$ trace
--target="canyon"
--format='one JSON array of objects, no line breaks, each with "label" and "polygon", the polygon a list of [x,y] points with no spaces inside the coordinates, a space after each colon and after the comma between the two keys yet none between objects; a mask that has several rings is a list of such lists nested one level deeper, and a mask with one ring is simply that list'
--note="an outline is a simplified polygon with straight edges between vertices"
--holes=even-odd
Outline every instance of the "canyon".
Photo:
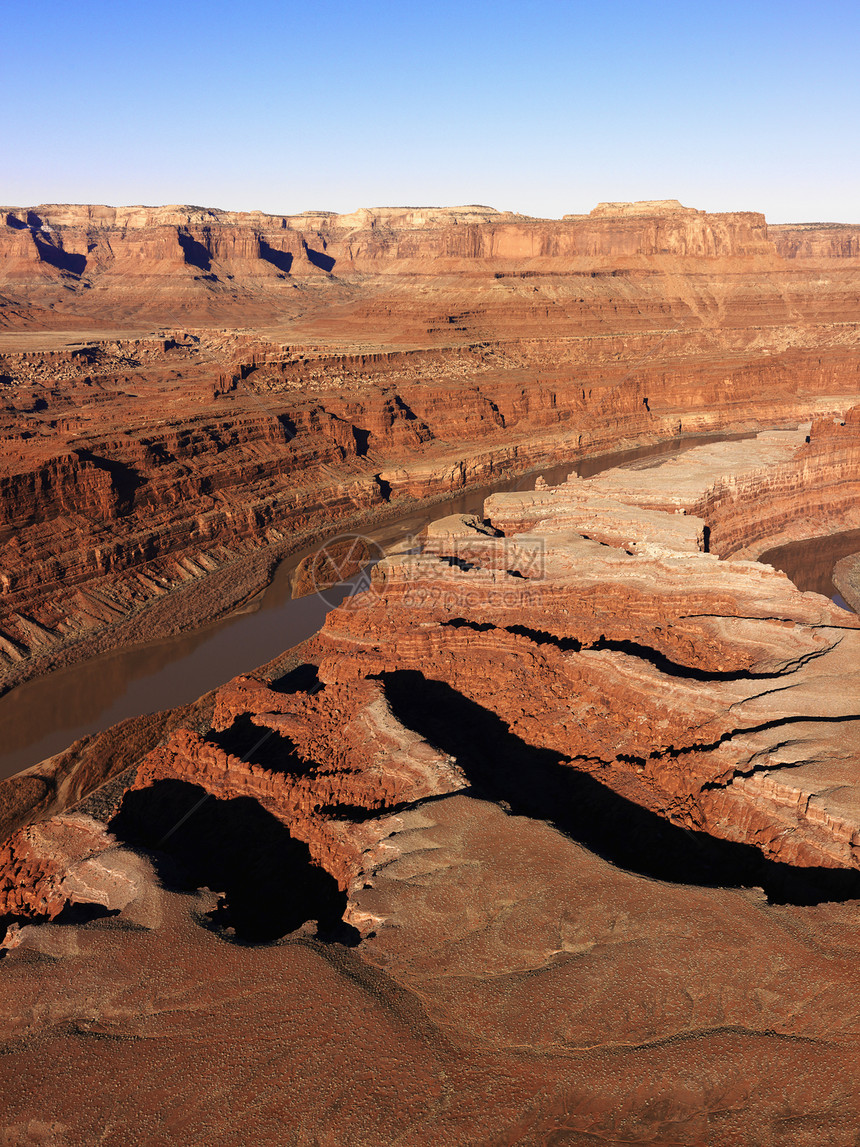
[{"label": "canyon", "polygon": [[[313,637],[185,704],[131,718],[0,782],[0,1040],[9,1142],[186,1142],[848,1144],[856,1139],[856,951],[860,921],[860,620],[824,595],[800,591],[767,557],[802,539],[860,531],[860,225],[771,225],[757,212],[707,214],[670,201],[601,204],[589,214],[542,221],[486,208],[394,208],[278,217],[185,207],[10,206],[0,233],[0,387],[2,394],[0,687],[6,690],[113,649],[193,630],[238,609],[253,610],[279,562],[294,558],[296,597],[369,568]],[[351,543],[320,541],[364,534],[419,510],[427,519],[415,536],[345,567]],[[856,609],[857,551],[836,561],[832,583]],[[472,513],[431,512],[450,495],[496,486]],[[589,458],[646,445],[655,452],[594,475]],[[661,455],[656,447],[690,434],[702,444]],[[565,463],[566,482],[541,476]]]},{"label": "canyon", "polygon": [[804,229],[804,243],[752,213],[711,216],[672,204],[601,206],[588,216],[541,222],[483,209],[362,211],[349,216],[256,217],[191,208],[119,209],[84,207],[7,208],[0,238],[0,363],[3,475],[0,481],[3,604],[0,619],[0,689],[94,652],[217,617],[255,594],[284,554],[318,535],[320,517],[348,528],[401,505],[578,457],[688,433],[787,425],[841,409],[860,391],[855,343],[859,261],[851,227],[827,255],[827,280],[812,257],[814,235]]}]

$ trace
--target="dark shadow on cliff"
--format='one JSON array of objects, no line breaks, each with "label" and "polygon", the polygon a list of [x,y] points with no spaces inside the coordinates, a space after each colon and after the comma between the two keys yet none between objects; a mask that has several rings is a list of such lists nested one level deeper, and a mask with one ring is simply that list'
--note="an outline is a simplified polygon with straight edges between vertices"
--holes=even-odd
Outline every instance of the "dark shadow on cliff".
[{"label": "dark shadow on cliff", "polygon": [[292,669],[280,677],[272,679],[268,687],[273,691],[289,695],[301,692],[308,693],[315,693],[322,687],[318,675],[318,667],[310,663],[304,663]]},{"label": "dark shadow on cliff", "polygon": [[[520,625],[498,627],[491,623],[475,623],[459,617],[442,622],[444,626],[481,632],[495,630],[525,637],[536,644],[552,646],[563,652],[584,650],[619,652],[648,662],[665,675],[682,679],[710,682],[715,681],[772,680],[786,675],[784,670],[771,673],[755,673],[747,669],[735,670],[709,670],[672,661],[660,650],[626,639],[609,639],[602,635],[595,641],[584,643],[575,637],[560,637],[547,631],[537,630]],[[475,568],[455,557],[441,557],[451,565],[456,565],[463,569]],[[507,570],[510,576],[524,576],[514,570]]]},{"label": "dark shadow on cliff", "polygon": [[336,260],[332,257],[323,253],[310,248],[305,243],[304,248],[307,259],[314,266],[326,272],[331,272],[335,264]]},{"label": "dark shadow on cliff", "polygon": [[309,761],[301,756],[290,738],[276,731],[254,723],[249,714],[240,714],[228,728],[220,732],[210,732],[205,740],[218,746],[231,755],[250,764],[259,766],[271,772],[296,776],[308,775],[316,768],[315,762]]},{"label": "dark shadow on cliff", "polygon": [[110,475],[112,488],[117,500],[117,510],[121,515],[130,512],[134,505],[135,495],[138,488],[144,484],[144,480],[138,472],[125,464],[111,459],[96,455],[85,449],[78,449],[76,453],[81,462],[88,463]]},{"label": "dark shadow on cliff", "polygon": [[261,258],[271,264],[284,274],[290,274],[293,261],[293,254],[289,252],[284,252],[273,248],[263,240],[261,240],[259,249]]},{"label": "dark shadow on cliff", "polygon": [[762,887],[772,902],[802,904],[860,898],[860,872],[820,868],[804,869],[769,861],[753,846],[733,843],[671,824],[668,820],[618,795],[591,776],[562,761],[558,754],[525,743],[494,713],[473,702],[443,682],[429,680],[416,670],[380,674],[391,709],[399,720],[443,751],[456,757],[477,796],[509,805],[512,813],[545,820],[610,863],[652,879],[710,887]]},{"label": "dark shadow on cliff", "polygon": [[162,780],[145,789],[127,792],[109,828],[123,842],[149,851],[164,884],[186,890],[205,888],[221,894],[220,904],[207,923],[225,937],[247,944],[272,943],[311,921],[317,921],[320,937],[354,944],[358,935],[341,920],[347,899],[330,874],[312,862],[307,844],[293,838],[287,828],[251,797],[218,800],[200,787],[180,780]]},{"label": "dark shadow on cliff", "polygon": [[82,275],[86,267],[87,259],[85,255],[65,251],[62,247],[57,246],[42,239],[34,236],[34,241],[41,261],[60,270],[78,276]]},{"label": "dark shadow on cliff", "polygon": [[185,264],[206,272],[211,271],[211,258],[206,246],[191,236],[180,231],[177,236],[179,244],[183,251]]},{"label": "dark shadow on cliff", "polygon": [[356,457],[366,457],[369,447],[370,431],[353,426],[352,429],[355,446]]},{"label": "dark shadow on cliff", "polygon": [[[120,916],[120,909],[109,909],[101,905],[89,903],[67,903],[59,914],[52,918],[42,915],[26,915],[10,914],[0,917],[0,941],[4,938],[10,926],[17,925],[22,928],[32,925],[38,926],[46,924],[57,925],[80,926],[96,920],[103,920]],[[8,949],[0,949],[0,962],[8,955]]]}]

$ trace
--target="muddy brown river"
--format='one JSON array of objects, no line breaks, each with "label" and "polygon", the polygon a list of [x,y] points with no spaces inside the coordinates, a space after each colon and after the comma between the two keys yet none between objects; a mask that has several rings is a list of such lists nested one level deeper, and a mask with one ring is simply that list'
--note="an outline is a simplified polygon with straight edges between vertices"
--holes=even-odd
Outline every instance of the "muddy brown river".
[{"label": "muddy brown river", "polygon": [[799,589],[822,594],[844,609],[852,609],[839,593],[831,580],[835,564],[844,557],[860,552],[860,529],[845,532],[806,539],[771,549],[762,554],[759,560],[785,572]]},{"label": "muddy brown river", "polygon": [[[197,631],[109,654],[52,673],[18,687],[0,699],[0,780],[57,753],[81,736],[101,731],[124,719],[188,703],[240,673],[249,671],[313,635],[321,626],[327,612],[363,582],[361,574],[320,595],[292,598],[291,583],[297,564],[314,546],[281,562],[269,586],[247,607]],[[384,549],[404,542],[430,521],[452,514],[479,512],[488,494],[530,488],[539,472],[551,484],[562,482],[573,471],[586,478],[612,467],[650,457],[669,456],[708,442],[745,437],[741,434],[679,439],[537,471],[440,502],[367,531],[366,535]],[[837,593],[827,579],[836,559],[859,548],[843,550],[835,538],[827,539],[834,556],[822,558],[823,549],[814,543],[796,543],[764,558],[796,579],[794,571],[816,568],[815,583],[797,585],[833,596]],[[793,559],[790,553],[809,545],[802,558]]]}]

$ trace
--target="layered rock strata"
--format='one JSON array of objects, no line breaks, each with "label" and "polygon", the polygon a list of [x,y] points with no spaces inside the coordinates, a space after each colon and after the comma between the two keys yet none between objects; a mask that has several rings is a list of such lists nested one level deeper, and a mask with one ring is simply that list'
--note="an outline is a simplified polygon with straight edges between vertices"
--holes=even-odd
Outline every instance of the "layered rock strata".
[{"label": "layered rock strata", "polygon": [[[859,229],[827,224],[769,227],[757,213],[709,215],[668,202],[601,205],[588,215],[541,221],[480,207],[260,216],[188,208],[7,207],[0,231],[0,542],[3,548],[0,648],[6,687],[77,652],[195,624],[251,596],[281,554],[326,531],[507,474],[683,433],[808,426],[582,480],[489,498],[483,519],[450,517],[425,530],[420,552],[390,555],[308,646],[177,711],[138,719],[93,738],[0,788],[0,816],[12,832],[0,850],[0,1033],[4,1139],[12,1143],[281,1142],[552,1144],[590,1142],[853,1144],[860,1111],[856,1077],[860,698],[857,618],[747,558],[783,540],[857,526]],[[311,557],[298,582],[326,577]]]},{"label": "layered rock strata", "polygon": [[[590,778],[625,801],[680,826],[758,849],[773,862],[816,869],[856,867],[860,809],[853,779],[857,771],[858,623],[819,596],[799,593],[782,573],[748,561],[724,560],[708,550],[709,527],[680,504],[699,499],[704,474],[713,482],[715,447],[703,447],[661,465],[608,472],[599,478],[488,498],[485,522],[454,516],[426,530],[422,554],[392,555],[374,568],[372,588],[333,610],[307,650],[317,672],[310,692],[243,677],[215,692],[209,731],[177,730],[145,758],[136,775],[139,790],[176,778],[219,799],[252,798],[287,827],[346,891],[362,886],[371,840],[380,815],[471,787],[545,817],[559,793]],[[803,435],[765,435],[743,446],[744,461],[729,483],[788,465]],[[482,761],[481,737],[500,754],[496,777]],[[723,444],[724,471],[738,447]]]},{"label": "layered rock strata", "polygon": [[2,598],[0,617],[0,686],[7,688],[51,666],[147,635],[195,625],[237,605],[264,583],[275,560],[328,528],[353,526],[420,500],[588,454],[675,435],[791,424],[842,413],[860,393],[856,333],[860,270],[850,228],[799,227],[803,242],[754,213],[711,215],[670,202],[601,205],[587,216],[542,221],[484,208],[363,210],[343,217],[321,212],[292,216],[244,215],[193,207],[121,208],[61,205],[5,209],[0,233],[0,386]]},{"label": "layered rock strata", "polygon": [[[701,448],[676,461],[488,498],[484,518],[449,516],[425,530],[420,553],[393,554],[374,568],[371,587],[334,610],[299,662],[232,680],[142,759],[114,796],[14,833],[0,856],[0,911],[7,926],[0,969],[0,1039],[8,1137],[86,1143],[109,1122],[109,1140],[230,1141],[317,1141],[515,1144],[601,1140],[677,1144],[852,1142],[860,1101],[854,1072],[860,841],[859,620],[766,566],[708,552],[717,530],[687,509],[719,482],[735,490],[799,464],[818,430],[731,444]],[[135,1078],[135,1098],[117,1106],[100,1079]],[[45,1057],[38,1110],[24,1080]]]},{"label": "layered rock strata", "polygon": [[[791,431],[758,434],[753,442],[721,443],[703,447],[671,460],[646,460],[587,481],[569,480],[561,500],[552,492],[535,492],[530,503],[516,497],[497,496],[490,504],[505,531],[522,531],[542,521],[579,523],[602,540],[601,530],[609,531],[605,540],[622,535],[632,512],[636,514],[640,538],[647,513],[657,513],[658,529],[667,530],[665,513],[692,515],[706,523],[697,544],[724,557],[756,557],[769,548],[794,540],[860,528],[860,407],[850,408],[842,418],[817,418],[805,436]],[[660,480],[656,482],[650,468],[660,466]],[[595,496],[611,498],[602,508]]]}]

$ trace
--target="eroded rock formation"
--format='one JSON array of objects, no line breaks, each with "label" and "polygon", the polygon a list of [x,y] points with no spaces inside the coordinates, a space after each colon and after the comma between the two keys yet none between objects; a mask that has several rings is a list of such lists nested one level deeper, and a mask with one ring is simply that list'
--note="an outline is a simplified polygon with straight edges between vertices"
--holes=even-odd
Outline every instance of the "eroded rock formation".
[{"label": "eroded rock formation", "polygon": [[[0,1032],[14,1052],[3,1057],[9,1133],[35,1135],[31,1103],[19,1084],[36,1047],[75,1072],[46,1075],[42,1095],[63,1143],[85,1143],[106,1115],[86,1058],[86,1041],[108,1034],[99,1068],[144,1082],[158,1075],[165,1104],[112,1108],[116,1134],[217,1139],[225,1102],[241,1125],[233,1141],[331,1136],[359,1143],[542,1143],[560,1135],[686,1144],[758,1141],[850,1143],[860,1103],[852,1071],[860,824],[857,719],[860,622],[766,566],[707,553],[707,522],[669,502],[698,493],[716,465],[713,446],[689,453],[684,484],[675,461],[488,499],[485,520],[452,516],[425,530],[422,552],[394,555],[375,567],[371,588],[333,612],[299,668],[236,678],[214,694],[207,730],[176,729],[131,772],[112,799],[84,810],[17,832],[6,845],[0,887],[7,919]],[[725,443],[723,483],[781,470],[806,453],[802,432],[744,443],[743,464]],[[176,1068],[193,1048],[208,1068],[192,1095]],[[67,916],[77,905],[103,917],[82,925]],[[358,1095],[334,1116],[332,1097]],[[132,849],[150,848],[155,870]],[[274,1022],[278,1046],[260,1037]]]},{"label": "eroded rock formation", "polygon": [[834,582],[841,592],[843,596],[855,612],[860,612],[860,554],[856,554],[840,560],[836,565],[834,572]]},{"label": "eroded rock formation", "polygon": [[122,208],[60,205],[5,209],[0,236],[0,381],[2,608],[0,615],[0,688],[115,645],[198,624],[236,606],[262,585],[278,558],[339,522],[346,529],[409,504],[560,461],[679,434],[788,425],[842,412],[860,392],[855,327],[860,264],[850,238],[799,250],[755,213],[712,215],[668,202],[600,205],[589,215],[542,221],[483,208],[362,210],[349,215],[262,216],[186,207]]},{"label": "eroded rock formation", "polygon": [[[222,269],[264,263],[260,308],[284,285],[315,298],[302,345],[239,339],[228,370],[211,332],[134,352],[122,399],[108,380],[97,418],[118,417],[130,394],[158,393],[163,407],[98,450],[73,420],[62,461],[47,449],[47,413],[34,408],[9,477],[9,553],[29,560],[7,566],[7,664],[22,664],[43,640],[55,650],[86,613],[94,626],[175,603],[182,569],[190,588],[230,579],[250,552],[262,564],[317,523],[463,485],[506,465],[525,469],[600,446],[692,429],[809,424],[583,478],[487,498],[482,516],[448,516],[373,568],[369,589],[346,600],[296,655],[230,681],[197,704],[90,745],[91,784],[124,770],[69,811],[58,791],[35,794],[43,821],[17,828],[0,852],[0,1033],[6,1136],[13,1142],[167,1141],[544,1144],[594,1142],[853,1144],[860,1109],[855,1071],[860,817],[860,621],[750,556],[795,535],[856,527],[859,409],[850,410],[858,360],[849,323],[853,246],[770,234],[760,216],[708,216],[666,203],[602,205],[589,216],[545,224],[474,208],[453,212],[396,211],[278,221],[232,219],[194,209],[10,212],[23,279],[101,281],[119,297],[138,241],[141,271],[164,260],[164,298],[174,275],[213,308],[249,285],[228,283]],[[321,349],[310,334],[391,314],[398,299],[405,314],[398,348]],[[445,339],[433,328],[407,346],[431,304],[458,297]],[[15,362],[10,394],[46,383],[38,360]],[[821,294],[803,264],[826,258],[842,268]],[[677,324],[643,363],[635,355],[669,321]],[[598,269],[597,260],[632,273],[622,290]],[[299,580],[325,579],[326,562],[308,561]],[[571,301],[588,277],[596,285],[581,313]],[[69,359],[64,394],[88,377]],[[134,1079],[134,1095],[117,1101],[115,1080]],[[160,372],[166,354],[180,364],[168,386]],[[89,787],[69,772],[68,800]],[[304,450],[302,469],[290,469],[292,442]],[[41,1064],[38,1112],[30,1081]],[[413,302],[418,281],[433,301]]]},{"label": "eroded rock formation", "polygon": [[806,869],[855,868],[860,809],[852,778],[857,771],[858,624],[855,618],[815,595],[801,595],[782,573],[750,561],[724,560],[708,550],[709,527],[683,505],[702,502],[703,475],[715,485],[716,452],[725,456],[718,488],[766,479],[806,453],[802,435],[786,433],[746,442],[737,474],[727,473],[737,446],[703,447],[659,466],[608,472],[599,478],[488,498],[484,520],[448,518],[427,530],[422,553],[393,555],[374,568],[372,587],[331,612],[308,653],[316,667],[310,688],[240,678],[215,693],[209,733],[178,729],[142,761],[133,786],[144,789],[171,778],[198,786],[215,799],[252,798],[308,845],[312,858],[352,892],[366,876],[366,851],[382,816],[433,797],[471,788],[531,814],[565,822],[579,786],[610,790],[627,805],[712,837],[756,847],[769,860]]}]

